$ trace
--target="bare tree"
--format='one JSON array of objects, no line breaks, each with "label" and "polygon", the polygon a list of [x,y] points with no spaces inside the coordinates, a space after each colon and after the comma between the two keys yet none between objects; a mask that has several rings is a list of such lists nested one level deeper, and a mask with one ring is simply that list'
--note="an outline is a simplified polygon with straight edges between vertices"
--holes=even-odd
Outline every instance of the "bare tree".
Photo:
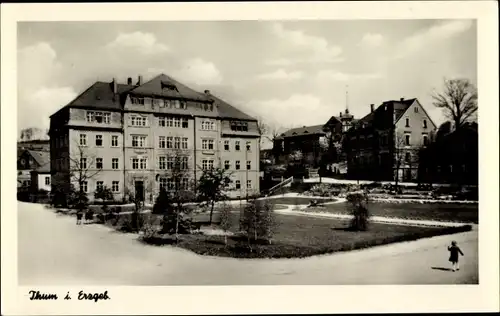
[{"label": "bare tree", "polygon": [[171,208],[167,209],[164,218],[164,231],[170,233],[175,233],[175,238],[178,242],[178,236],[181,231],[189,229],[190,223],[189,219],[184,217],[190,213],[190,211],[184,204],[195,198],[193,181],[191,180],[188,161],[189,153],[180,149],[175,149],[166,156],[166,161],[164,166],[165,172],[160,176],[166,180],[166,187],[172,206]]},{"label": "bare tree", "polygon": [[478,108],[477,101],[477,88],[468,79],[454,79],[448,80],[444,79],[444,91],[440,93],[435,92],[431,95],[433,99],[433,104],[437,107],[443,109],[445,115],[455,123],[455,129],[459,129],[462,125],[472,118],[474,114],[476,114]]},{"label": "bare tree", "polygon": [[72,183],[77,183],[79,192],[83,192],[84,185],[88,180],[93,178],[102,171],[96,164],[97,160],[96,155],[89,150],[88,147],[81,145],[79,141],[76,140],[74,141],[76,150],[72,152],[69,156],[70,168],[70,177]]}]

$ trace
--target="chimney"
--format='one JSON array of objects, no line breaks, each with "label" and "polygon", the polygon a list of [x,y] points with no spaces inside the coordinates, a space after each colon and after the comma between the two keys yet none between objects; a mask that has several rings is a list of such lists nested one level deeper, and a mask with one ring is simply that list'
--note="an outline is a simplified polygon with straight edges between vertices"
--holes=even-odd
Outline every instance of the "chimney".
[{"label": "chimney", "polygon": [[205,94],[210,95],[210,90],[204,90],[204,92]]},{"label": "chimney", "polygon": [[374,104],[370,104],[371,113],[372,112],[374,111]]},{"label": "chimney", "polygon": [[339,112],[339,117],[342,117],[342,112]]},{"label": "chimney", "polygon": [[117,94],[118,93],[117,84],[116,78],[113,78],[112,83],[112,89],[114,94]]},{"label": "chimney", "polygon": [[136,85],[139,86],[143,84],[143,79],[142,75],[139,75],[138,77],[138,81]]},{"label": "chimney", "polygon": [[400,101],[403,102],[404,101],[404,97],[400,98]]},{"label": "chimney", "polygon": [[132,78],[130,77],[128,77],[127,82],[128,85],[132,85]]}]

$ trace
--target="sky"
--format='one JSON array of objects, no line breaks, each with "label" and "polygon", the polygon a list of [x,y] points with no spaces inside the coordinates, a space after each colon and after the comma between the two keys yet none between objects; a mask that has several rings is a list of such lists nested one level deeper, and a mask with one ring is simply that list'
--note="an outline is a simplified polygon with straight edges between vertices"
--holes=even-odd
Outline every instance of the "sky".
[{"label": "sky", "polygon": [[281,130],[293,127],[324,124],[332,115],[337,115],[348,106],[350,112],[359,118],[367,114],[372,103],[378,105],[384,101],[402,98],[417,98],[438,126],[444,121],[443,112],[432,105],[431,93],[442,90],[443,79],[464,78],[477,85],[477,30],[475,20],[311,20],[305,21],[135,22],[18,22],[18,130],[29,127],[48,128],[50,115],[68,103],[96,81],[110,82],[114,78],[123,83],[131,76],[135,82],[140,74],[147,80],[163,72],[200,91],[207,89],[247,113]]}]

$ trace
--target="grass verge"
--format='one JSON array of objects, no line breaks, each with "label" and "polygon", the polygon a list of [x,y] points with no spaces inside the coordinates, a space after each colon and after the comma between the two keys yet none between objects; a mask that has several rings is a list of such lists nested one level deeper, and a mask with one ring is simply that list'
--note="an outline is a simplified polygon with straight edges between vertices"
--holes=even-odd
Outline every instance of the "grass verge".
[{"label": "grass verge", "polygon": [[[420,220],[446,221],[451,222],[478,223],[478,204],[430,204],[408,203],[402,203],[392,204],[388,203],[370,202],[369,207],[370,215],[393,218]],[[322,207],[313,207],[304,209],[305,212],[322,212],[340,214],[349,214],[349,211],[345,203],[339,203],[326,205]]]},{"label": "grass verge", "polygon": [[[348,222],[342,220],[281,215],[276,215],[279,225],[271,244],[261,241],[248,245],[247,240],[238,234],[238,216],[234,213],[232,219],[233,226],[230,230],[235,234],[227,238],[228,243],[225,245],[223,236],[209,236],[201,234],[181,235],[176,245],[180,247],[202,255],[242,258],[298,258],[343,251],[349,251],[398,242],[409,241],[440,235],[452,234],[471,230],[471,226],[441,228],[429,227],[419,227],[371,223],[368,231],[356,232],[348,230]],[[141,239],[144,243],[157,246],[175,243],[173,236],[163,235],[154,235]]]}]

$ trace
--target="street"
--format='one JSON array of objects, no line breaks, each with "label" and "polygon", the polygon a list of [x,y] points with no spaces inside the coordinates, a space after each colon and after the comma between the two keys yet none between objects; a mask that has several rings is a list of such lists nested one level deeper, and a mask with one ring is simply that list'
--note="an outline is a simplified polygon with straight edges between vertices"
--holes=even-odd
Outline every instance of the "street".
[{"label": "street", "polygon": [[[182,249],[168,246],[159,247],[144,245],[137,241],[137,235],[120,233],[101,225],[75,225],[76,218],[55,214],[54,210],[47,209],[42,205],[18,202],[18,243],[19,285],[235,285],[319,285],[404,284],[478,284],[478,237],[477,226],[473,231],[449,236],[442,236],[411,242],[395,244],[357,251],[299,259],[247,260],[201,256]],[[456,272],[445,270],[450,267],[447,248],[452,240],[456,240],[465,254],[461,259],[461,270]]]}]

